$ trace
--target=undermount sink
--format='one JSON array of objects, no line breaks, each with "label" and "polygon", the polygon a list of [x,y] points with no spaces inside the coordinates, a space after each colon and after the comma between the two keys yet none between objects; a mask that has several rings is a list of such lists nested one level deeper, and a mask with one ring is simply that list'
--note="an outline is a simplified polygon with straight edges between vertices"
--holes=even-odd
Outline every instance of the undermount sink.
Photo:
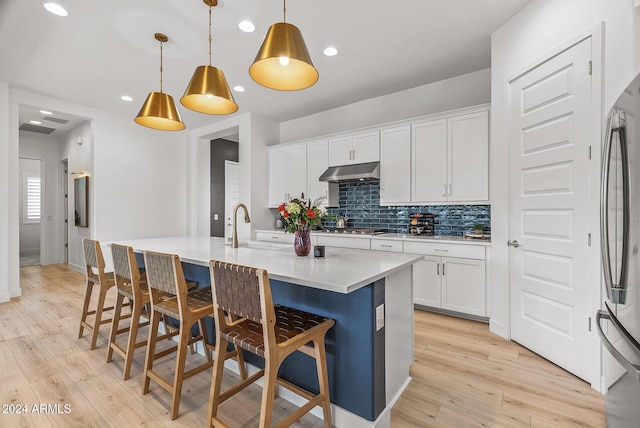
[{"label": "undermount sink", "polygon": [[[245,241],[238,244],[239,248],[245,248],[263,250],[281,250],[287,248],[291,248],[292,246],[287,244],[275,243],[270,243],[258,241]],[[231,246],[231,243],[227,243],[226,245]]]}]

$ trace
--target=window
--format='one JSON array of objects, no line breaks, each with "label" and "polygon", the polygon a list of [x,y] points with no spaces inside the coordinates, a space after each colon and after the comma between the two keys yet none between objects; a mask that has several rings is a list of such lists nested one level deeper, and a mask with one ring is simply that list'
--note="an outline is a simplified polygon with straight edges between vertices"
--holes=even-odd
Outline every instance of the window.
[{"label": "window", "polygon": [[39,223],[41,219],[41,180],[39,175],[25,174],[23,182],[23,223]]}]

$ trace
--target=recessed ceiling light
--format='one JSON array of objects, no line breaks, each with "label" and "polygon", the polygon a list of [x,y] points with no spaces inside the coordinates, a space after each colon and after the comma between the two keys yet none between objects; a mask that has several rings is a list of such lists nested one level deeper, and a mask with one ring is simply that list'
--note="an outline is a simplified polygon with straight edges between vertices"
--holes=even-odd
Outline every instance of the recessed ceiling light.
[{"label": "recessed ceiling light", "polygon": [[240,29],[244,32],[250,33],[255,31],[255,26],[252,22],[247,20],[242,20],[238,25]]},{"label": "recessed ceiling light", "polygon": [[41,125],[42,123],[42,122],[35,120],[31,120],[30,123],[36,125]]},{"label": "recessed ceiling light", "polygon": [[133,101],[133,98],[127,95],[120,96],[121,100],[129,102]]},{"label": "recessed ceiling light", "polygon": [[51,13],[55,15],[64,17],[69,15],[67,14],[69,14],[66,9],[62,6],[56,3],[44,3],[44,7]]},{"label": "recessed ceiling light", "polygon": [[237,85],[233,87],[234,90],[238,92],[244,92],[245,90],[245,88],[244,87],[240,85]]},{"label": "recessed ceiling light", "polygon": [[335,56],[338,52],[338,50],[334,47],[328,47],[322,52],[327,56]]},{"label": "recessed ceiling light", "polygon": [[44,110],[40,110],[40,113],[47,115],[51,115],[54,114],[50,111]]}]

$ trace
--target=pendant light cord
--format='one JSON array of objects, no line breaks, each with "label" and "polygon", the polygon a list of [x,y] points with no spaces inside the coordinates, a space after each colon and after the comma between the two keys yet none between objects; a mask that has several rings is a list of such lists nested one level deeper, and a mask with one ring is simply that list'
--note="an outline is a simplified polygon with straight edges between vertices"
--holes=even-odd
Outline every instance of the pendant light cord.
[{"label": "pendant light cord", "polygon": [[287,23],[286,22],[286,0],[283,0],[283,22]]},{"label": "pendant light cord", "polygon": [[163,92],[162,87],[163,81],[162,77],[163,71],[163,43],[164,42],[160,41],[160,54],[161,52],[160,61],[160,93],[162,93]]},{"label": "pendant light cord", "polygon": [[211,49],[212,41],[212,8],[210,4],[209,9],[209,39],[208,37],[209,45],[209,65],[211,68],[212,60],[212,47]]}]

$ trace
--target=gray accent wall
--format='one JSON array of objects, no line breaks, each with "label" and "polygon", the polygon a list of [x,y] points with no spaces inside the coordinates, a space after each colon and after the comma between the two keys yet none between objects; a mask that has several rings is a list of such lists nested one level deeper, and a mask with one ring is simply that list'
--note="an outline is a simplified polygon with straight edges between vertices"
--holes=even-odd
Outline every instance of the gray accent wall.
[{"label": "gray accent wall", "polygon": [[[219,237],[224,237],[225,227],[224,228],[225,218],[225,160],[238,162],[239,158],[239,150],[238,143],[224,139],[216,139],[211,141],[211,151],[210,149],[211,163],[210,171],[211,183],[210,232],[210,236]],[[218,220],[214,220],[214,214],[218,214]]]}]

